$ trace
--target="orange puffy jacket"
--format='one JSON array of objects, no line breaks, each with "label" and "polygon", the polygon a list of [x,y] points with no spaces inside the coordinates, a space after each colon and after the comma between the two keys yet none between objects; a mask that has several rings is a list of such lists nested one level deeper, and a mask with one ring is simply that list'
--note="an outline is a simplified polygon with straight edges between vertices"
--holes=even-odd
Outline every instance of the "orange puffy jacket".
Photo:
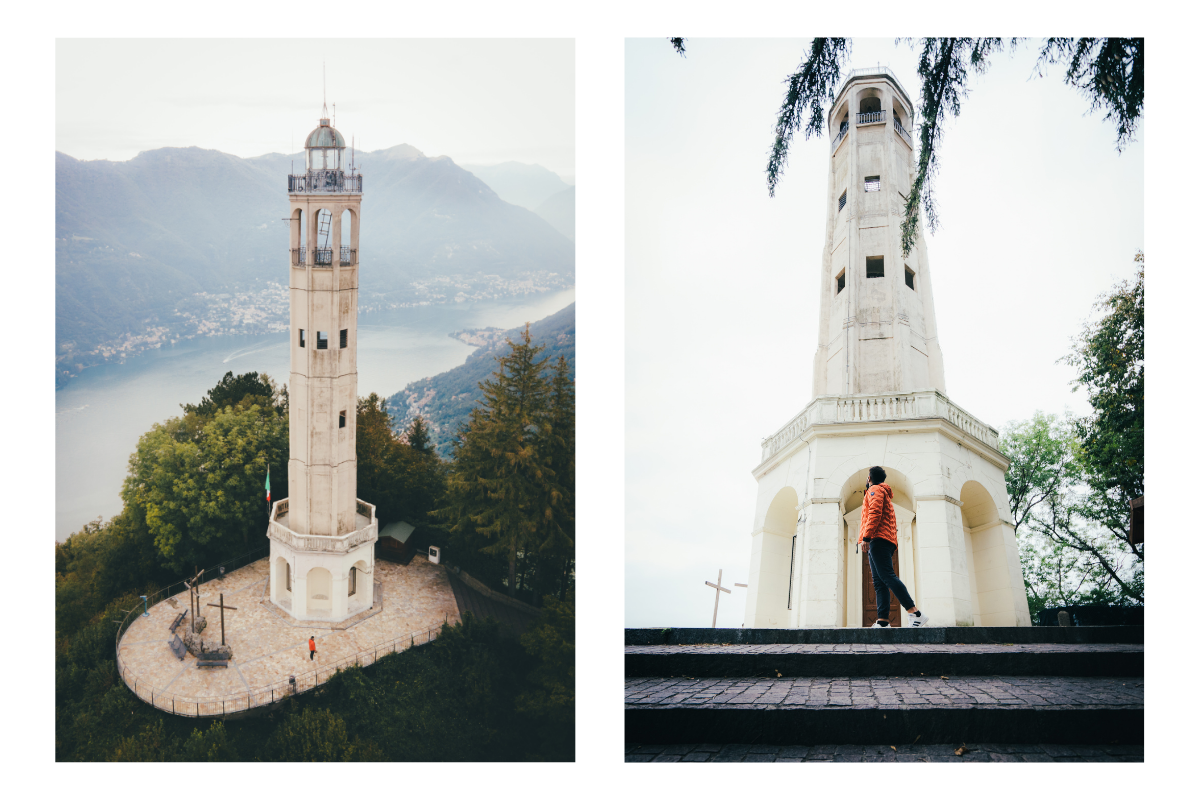
[{"label": "orange puffy jacket", "polygon": [[866,491],[862,511],[859,540],[880,538],[897,545],[897,526],[892,500],[893,493],[889,485],[884,483],[869,487]]}]

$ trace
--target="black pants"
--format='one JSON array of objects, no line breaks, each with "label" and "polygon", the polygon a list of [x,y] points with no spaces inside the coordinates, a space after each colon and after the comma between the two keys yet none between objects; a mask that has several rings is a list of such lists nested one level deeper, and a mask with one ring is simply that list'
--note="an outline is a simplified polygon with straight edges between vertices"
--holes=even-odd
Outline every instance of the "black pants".
[{"label": "black pants", "polygon": [[886,540],[876,538],[871,540],[868,555],[876,597],[877,619],[889,619],[890,598],[889,591],[896,595],[904,609],[914,608],[915,604],[901,581],[895,574],[892,567],[892,557],[896,550],[896,545]]},{"label": "black pants", "polygon": [[315,656],[315,650],[310,650],[310,662]]}]

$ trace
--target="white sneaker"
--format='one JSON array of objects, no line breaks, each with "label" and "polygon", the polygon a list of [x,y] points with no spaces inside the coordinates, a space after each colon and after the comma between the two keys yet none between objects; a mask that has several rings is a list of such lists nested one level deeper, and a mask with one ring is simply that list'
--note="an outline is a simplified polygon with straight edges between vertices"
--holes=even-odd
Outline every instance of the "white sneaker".
[{"label": "white sneaker", "polygon": [[878,620],[869,627],[876,628],[890,628],[891,626],[887,620]]},{"label": "white sneaker", "polygon": [[927,622],[927,618],[919,611],[916,613],[908,613],[907,615],[909,623],[909,627],[912,628],[922,627]]}]

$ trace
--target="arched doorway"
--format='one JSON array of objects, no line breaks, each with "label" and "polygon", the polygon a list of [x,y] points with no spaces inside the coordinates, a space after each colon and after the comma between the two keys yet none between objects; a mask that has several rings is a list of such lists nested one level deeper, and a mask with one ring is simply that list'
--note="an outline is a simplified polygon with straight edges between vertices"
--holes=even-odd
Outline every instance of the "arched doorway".
[{"label": "arched doorway", "polygon": [[[843,508],[847,509],[844,515],[845,579],[845,619],[843,624],[848,627],[867,627],[874,623],[876,616],[876,596],[867,554],[857,543],[860,529],[865,487],[870,467],[865,467],[849,477],[842,486]],[[919,606],[915,564],[916,546],[916,530],[912,484],[905,474],[884,464],[883,468],[887,474],[885,481],[893,492],[893,503],[897,526],[897,549],[893,559],[893,569]],[[898,602],[893,594],[890,618],[893,627],[899,627],[903,618]]]},{"label": "arched doorway", "polygon": [[[973,621],[976,626],[1016,625],[1014,589],[1010,566],[1009,544],[1005,539],[1013,538],[1012,547],[1015,552],[1015,537],[1006,537],[1011,528],[1007,529],[1000,520],[997,505],[988,490],[977,481],[967,481],[960,492],[961,510]],[[1025,598],[1021,582],[1021,599]]]},{"label": "arched doorway", "polygon": [[276,603],[290,609],[291,601],[291,574],[290,565],[285,557],[279,556],[274,562],[273,589],[273,598]]}]

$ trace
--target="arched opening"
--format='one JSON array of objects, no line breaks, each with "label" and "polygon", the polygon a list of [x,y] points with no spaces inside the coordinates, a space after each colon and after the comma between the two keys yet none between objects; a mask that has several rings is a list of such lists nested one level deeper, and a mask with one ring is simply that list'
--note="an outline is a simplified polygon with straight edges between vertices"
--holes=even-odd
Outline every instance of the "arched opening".
[{"label": "arched opening", "polygon": [[329,571],[320,567],[315,567],[309,571],[306,578],[307,592],[307,608],[309,612],[330,612],[332,608],[331,598],[332,594],[332,577]]},{"label": "arched opening", "polygon": [[320,208],[313,213],[312,222],[315,235],[315,257],[313,263],[317,266],[332,266],[333,229],[334,219],[333,211],[326,208]]},{"label": "arched opening", "polygon": [[373,583],[369,565],[365,560],[358,560],[350,569],[348,580],[347,594],[349,608],[356,610],[371,605],[373,592]]},{"label": "arched opening", "polygon": [[340,264],[345,266],[357,264],[357,243],[354,235],[353,212],[349,209],[344,209],[341,215],[340,224]]},{"label": "arched opening", "polygon": [[858,120],[859,124],[878,121],[877,117],[881,119],[881,95],[879,91],[874,89],[865,89],[860,95],[858,112],[860,116]]},{"label": "arched opening", "polygon": [[798,495],[792,487],[786,486],[777,491],[766,511],[761,527],[754,535],[747,601],[747,610],[753,609],[753,615],[747,615],[747,627],[787,627],[790,623],[790,609],[796,606],[794,594],[798,576],[800,550],[796,539]]},{"label": "arched opening", "polygon": [[1014,600],[1006,538],[1006,528],[1000,523],[998,507],[988,490],[977,481],[966,481],[961,491],[962,515],[973,619],[976,626],[1015,625]]},{"label": "arched opening", "polygon": [[850,123],[849,116],[849,103],[843,103],[834,114],[831,115],[831,129],[835,137],[843,136],[847,131]]},{"label": "arched opening", "polygon": [[290,563],[284,557],[280,556],[275,559],[274,565],[273,586],[274,590],[273,595],[275,601],[285,607],[290,609],[292,592]]},{"label": "arched opening", "polygon": [[[875,619],[875,592],[867,553],[857,545],[862,520],[861,515],[870,466],[862,468],[849,477],[842,486],[841,497],[844,509],[845,585],[845,626],[850,627],[868,627]],[[893,564],[894,571],[919,607],[919,587],[917,583],[916,543],[917,539],[912,484],[908,476],[885,463],[880,465],[886,473],[885,483],[891,488],[897,528],[897,546]],[[902,619],[903,609],[899,609],[893,622]],[[893,606],[898,605],[893,595]]]},{"label": "arched opening", "polygon": [[289,224],[290,232],[290,242],[291,262],[293,266],[303,266],[305,262],[305,255],[306,241],[304,235],[305,226],[304,221],[304,214],[302,209],[296,209],[291,215]]},{"label": "arched opening", "polygon": [[892,112],[893,120],[906,130],[911,130],[909,115],[905,107],[898,98],[893,98],[893,105]]}]

